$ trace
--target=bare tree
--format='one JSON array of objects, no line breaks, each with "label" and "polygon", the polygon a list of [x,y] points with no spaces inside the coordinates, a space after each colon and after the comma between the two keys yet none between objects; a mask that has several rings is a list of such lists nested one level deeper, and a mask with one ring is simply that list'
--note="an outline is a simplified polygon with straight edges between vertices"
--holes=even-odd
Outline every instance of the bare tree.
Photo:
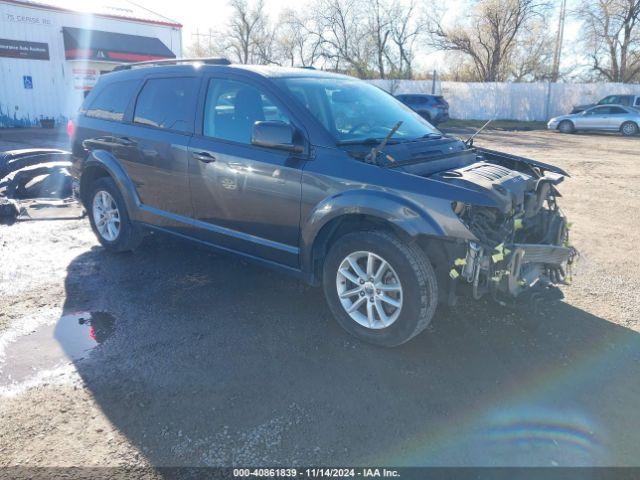
[{"label": "bare tree", "polygon": [[510,58],[508,69],[508,79],[516,82],[539,81],[558,81],[553,79],[553,41],[547,20],[548,19],[542,18],[532,24],[531,28],[521,34]]},{"label": "bare tree", "polygon": [[351,70],[361,78],[370,76],[371,57],[374,50],[370,41],[366,16],[364,0],[320,0],[315,5],[313,11],[311,33],[320,39],[321,55],[331,63],[333,68],[337,70]]},{"label": "bare tree", "polygon": [[423,35],[426,31],[427,27],[427,23],[425,17],[418,9],[414,0],[411,0],[408,4],[396,1],[389,7],[390,28],[391,42],[393,46],[387,53],[387,58],[392,65],[394,76],[405,78],[413,78],[413,64],[416,43]]},{"label": "bare tree", "polygon": [[264,0],[257,0],[254,5],[249,5],[246,0],[230,0],[230,5],[232,9],[232,14],[224,36],[224,49],[231,52],[235,61],[242,64],[257,63],[268,63],[273,40],[273,34],[270,30],[269,20],[264,8]]},{"label": "bare tree", "polygon": [[378,74],[381,79],[385,79],[385,73],[388,56],[388,49],[387,44],[391,34],[391,17],[386,7],[381,0],[372,0],[369,6],[368,25],[369,32],[375,51],[375,61]]},{"label": "bare tree", "polygon": [[593,70],[600,76],[612,82],[627,82],[640,81],[640,0],[583,0],[577,13],[584,20],[584,40],[590,52],[590,57]]},{"label": "bare tree", "polygon": [[286,9],[281,14],[279,20],[279,25],[276,30],[275,49],[275,55],[273,61],[279,65],[298,66],[306,67],[314,65],[318,60],[320,56],[320,50],[321,39],[310,31],[309,20],[291,9]]},{"label": "bare tree", "polygon": [[519,35],[528,28],[533,19],[541,14],[546,4],[538,0],[478,0],[474,2],[472,12],[467,23],[458,23],[451,27],[445,27],[437,16],[432,16],[430,20],[431,45],[442,50],[463,52],[472,61],[476,76],[478,80],[491,82],[505,80],[509,74],[508,64],[517,45]]}]

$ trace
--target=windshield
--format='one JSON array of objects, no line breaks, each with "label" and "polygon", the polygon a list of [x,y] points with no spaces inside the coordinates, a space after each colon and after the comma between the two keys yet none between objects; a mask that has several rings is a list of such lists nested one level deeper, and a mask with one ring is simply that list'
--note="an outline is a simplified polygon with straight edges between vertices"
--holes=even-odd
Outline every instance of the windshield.
[{"label": "windshield", "polygon": [[307,108],[311,113],[335,138],[341,144],[379,141],[385,137],[400,120],[402,124],[389,141],[410,140],[432,136],[439,136],[440,132],[417,114],[390,95],[382,90],[365,82],[353,79],[330,78],[326,79],[305,77],[307,78],[287,78],[276,80],[283,86]]}]

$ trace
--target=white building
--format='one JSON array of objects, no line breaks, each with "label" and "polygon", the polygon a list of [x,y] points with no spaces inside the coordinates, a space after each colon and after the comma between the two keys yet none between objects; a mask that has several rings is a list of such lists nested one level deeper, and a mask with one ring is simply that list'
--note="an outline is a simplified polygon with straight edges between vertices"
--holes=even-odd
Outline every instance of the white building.
[{"label": "white building", "polygon": [[119,63],[181,57],[181,25],[156,13],[124,0],[106,0],[100,3],[81,0],[0,0],[0,127],[37,126],[42,119],[54,119],[57,125],[62,124],[78,109],[86,91],[94,85],[99,75],[110,71]]}]

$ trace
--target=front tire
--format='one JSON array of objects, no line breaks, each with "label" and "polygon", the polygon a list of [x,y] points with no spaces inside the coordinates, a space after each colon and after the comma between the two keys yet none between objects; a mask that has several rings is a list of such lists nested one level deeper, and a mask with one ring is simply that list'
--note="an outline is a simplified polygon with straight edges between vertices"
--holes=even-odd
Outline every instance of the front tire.
[{"label": "front tire", "polygon": [[331,247],[324,261],[323,283],[326,299],[335,318],[342,327],[356,337],[366,342],[387,347],[392,347],[405,343],[425,329],[433,317],[436,309],[438,296],[436,275],[427,256],[419,246],[402,241],[392,234],[382,231],[362,231],[347,234],[338,239]]},{"label": "front tire", "polygon": [[634,136],[638,134],[639,130],[639,128],[637,124],[633,122],[629,121],[622,124],[620,128],[620,132],[625,136]]},{"label": "front tire", "polygon": [[91,184],[87,205],[87,209],[91,227],[99,241],[106,249],[115,252],[121,252],[130,251],[136,248],[142,240],[143,236],[139,228],[131,222],[124,200],[115,182],[109,177],[101,177]]},{"label": "front tire", "polygon": [[574,123],[568,120],[562,120],[558,126],[559,133],[560,132],[566,134],[570,134],[575,132],[575,128]]}]

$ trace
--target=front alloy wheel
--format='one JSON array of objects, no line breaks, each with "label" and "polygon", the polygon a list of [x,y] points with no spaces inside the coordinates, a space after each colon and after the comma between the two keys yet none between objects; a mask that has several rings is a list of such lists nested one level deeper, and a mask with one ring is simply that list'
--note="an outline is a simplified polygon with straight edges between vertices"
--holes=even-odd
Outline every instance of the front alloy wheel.
[{"label": "front alloy wheel", "polygon": [[438,295],[437,282],[434,270],[424,250],[417,243],[404,241],[388,231],[374,230],[348,232],[333,242],[324,260],[323,271],[323,287],[328,304],[335,318],[344,329],[361,340],[374,344],[390,347],[402,344],[424,330],[433,317],[437,305]]},{"label": "front alloy wheel", "polygon": [[109,192],[104,190],[100,190],[95,193],[92,206],[94,220],[96,228],[100,236],[105,240],[113,243],[117,238],[120,232],[120,224],[121,226],[120,214],[116,202]]},{"label": "front alloy wheel", "polygon": [[347,256],[341,263],[338,269],[336,279],[336,286],[339,299],[345,311],[352,319],[365,328],[374,329],[380,329],[388,327],[396,321],[402,309],[403,291],[398,275],[388,262],[378,255],[368,251],[357,251]]}]

